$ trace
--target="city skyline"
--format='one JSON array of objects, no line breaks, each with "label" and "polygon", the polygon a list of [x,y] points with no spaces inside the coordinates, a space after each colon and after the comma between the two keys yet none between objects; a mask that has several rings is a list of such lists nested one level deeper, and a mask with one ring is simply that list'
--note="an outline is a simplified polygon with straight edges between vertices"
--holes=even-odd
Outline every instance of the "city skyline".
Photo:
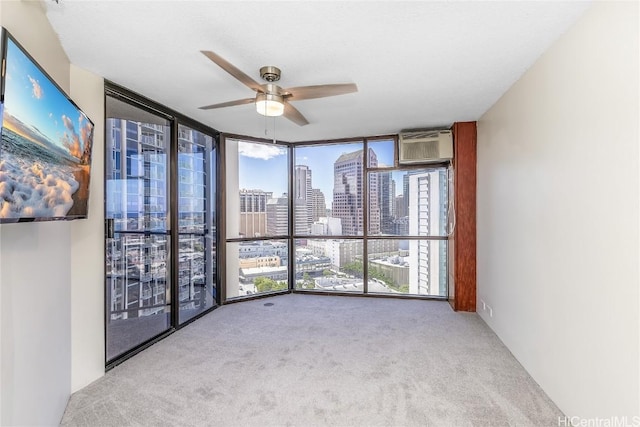
[{"label": "city skyline", "polygon": [[[273,193],[274,197],[279,197],[284,193],[288,193],[288,152],[285,146],[275,144],[238,141],[239,179],[239,189],[254,190],[260,190]],[[334,162],[342,155],[363,149],[363,142],[353,143],[303,146],[294,148],[294,165],[306,165],[312,172],[312,187],[321,190],[327,202],[327,208],[331,208],[330,203],[333,199],[334,172],[333,167]],[[393,165],[394,145],[392,140],[383,140],[368,143],[377,155],[379,165]],[[396,195],[402,194],[402,182],[397,179],[394,171],[394,178],[396,182]],[[264,177],[264,171],[270,171],[268,177]],[[398,172],[397,177],[405,173]],[[282,171],[275,174],[271,171]]]}]

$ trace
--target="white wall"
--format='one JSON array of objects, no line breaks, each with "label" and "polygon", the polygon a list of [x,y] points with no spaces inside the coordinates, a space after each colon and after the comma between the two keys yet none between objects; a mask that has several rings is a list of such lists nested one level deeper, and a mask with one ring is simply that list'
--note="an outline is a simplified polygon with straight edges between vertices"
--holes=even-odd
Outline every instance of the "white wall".
[{"label": "white wall", "polygon": [[[638,2],[606,2],[594,4],[478,122],[478,312],[566,415],[586,418],[640,415],[639,290],[639,133]],[[481,299],[493,308],[493,318],[482,308]]]},{"label": "white wall", "polygon": [[[102,80],[78,69],[70,69],[69,62],[45,16],[44,3],[37,1],[1,1],[0,6],[0,21],[67,93],[71,90],[78,103],[97,124],[94,166],[98,165],[97,178],[91,184],[90,219],[70,223],[60,222],[13,224],[0,226],[0,425],[55,425],[60,421],[72,389],[72,372],[74,390],[104,374],[102,303],[103,276],[102,265],[102,175],[103,103]],[[81,307],[79,301],[86,298],[86,307]],[[97,366],[99,353],[101,366]]]},{"label": "white wall", "polygon": [[71,324],[72,354],[71,391],[75,392],[103,375],[105,370],[104,299],[104,162],[104,79],[71,64],[71,96],[81,109],[91,118],[95,125],[94,131],[92,157],[92,179],[90,183],[90,192],[88,220],[74,221],[71,225]]}]

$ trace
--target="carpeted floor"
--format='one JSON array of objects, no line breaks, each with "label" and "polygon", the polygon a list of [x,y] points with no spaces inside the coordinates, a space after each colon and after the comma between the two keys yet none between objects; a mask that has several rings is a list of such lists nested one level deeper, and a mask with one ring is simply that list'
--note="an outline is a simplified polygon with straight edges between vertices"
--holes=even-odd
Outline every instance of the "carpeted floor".
[{"label": "carpeted floor", "polygon": [[72,396],[62,421],[67,426],[458,426],[554,426],[562,414],[476,313],[454,313],[446,302],[291,294],[223,306],[113,369],[102,378]]}]

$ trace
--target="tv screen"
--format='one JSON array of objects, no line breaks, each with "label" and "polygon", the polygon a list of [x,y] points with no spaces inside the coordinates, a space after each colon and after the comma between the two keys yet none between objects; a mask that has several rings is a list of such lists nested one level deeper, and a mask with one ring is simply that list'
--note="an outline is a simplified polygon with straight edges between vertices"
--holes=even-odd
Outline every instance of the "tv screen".
[{"label": "tv screen", "polygon": [[2,56],[3,62],[1,86],[0,113],[2,118],[0,156],[0,223],[87,218],[92,145],[94,124],[3,27],[2,32]]}]

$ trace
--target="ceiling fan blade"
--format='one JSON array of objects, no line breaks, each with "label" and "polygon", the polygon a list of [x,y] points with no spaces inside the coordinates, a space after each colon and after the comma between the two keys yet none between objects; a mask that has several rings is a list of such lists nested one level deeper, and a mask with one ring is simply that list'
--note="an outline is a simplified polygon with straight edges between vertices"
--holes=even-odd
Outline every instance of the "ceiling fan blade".
[{"label": "ceiling fan blade", "polygon": [[257,92],[263,92],[261,85],[239,69],[229,62],[215,53],[211,51],[204,51],[200,51],[211,60],[238,80],[248,87]]},{"label": "ceiling fan blade", "polygon": [[324,85],[306,86],[289,88],[284,90],[284,93],[287,98],[291,100],[301,100],[312,99],[335,96],[345,94],[356,92],[358,91],[357,84],[332,84]]},{"label": "ceiling fan blade", "polygon": [[310,123],[308,121],[295,107],[293,107],[290,103],[286,102],[284,104],[284,111],[283,116],[300,126],[304,126]]},{"label": "ceiling fan blade", "polygon": [[255,102],[255,98],[245,98],[247,99],[243,99],[226,102],[217,104],[208,105],[208,106],[199,107],[199,109],[206,110],[220,108],[228,107],[233,106],[247,104]]}]

